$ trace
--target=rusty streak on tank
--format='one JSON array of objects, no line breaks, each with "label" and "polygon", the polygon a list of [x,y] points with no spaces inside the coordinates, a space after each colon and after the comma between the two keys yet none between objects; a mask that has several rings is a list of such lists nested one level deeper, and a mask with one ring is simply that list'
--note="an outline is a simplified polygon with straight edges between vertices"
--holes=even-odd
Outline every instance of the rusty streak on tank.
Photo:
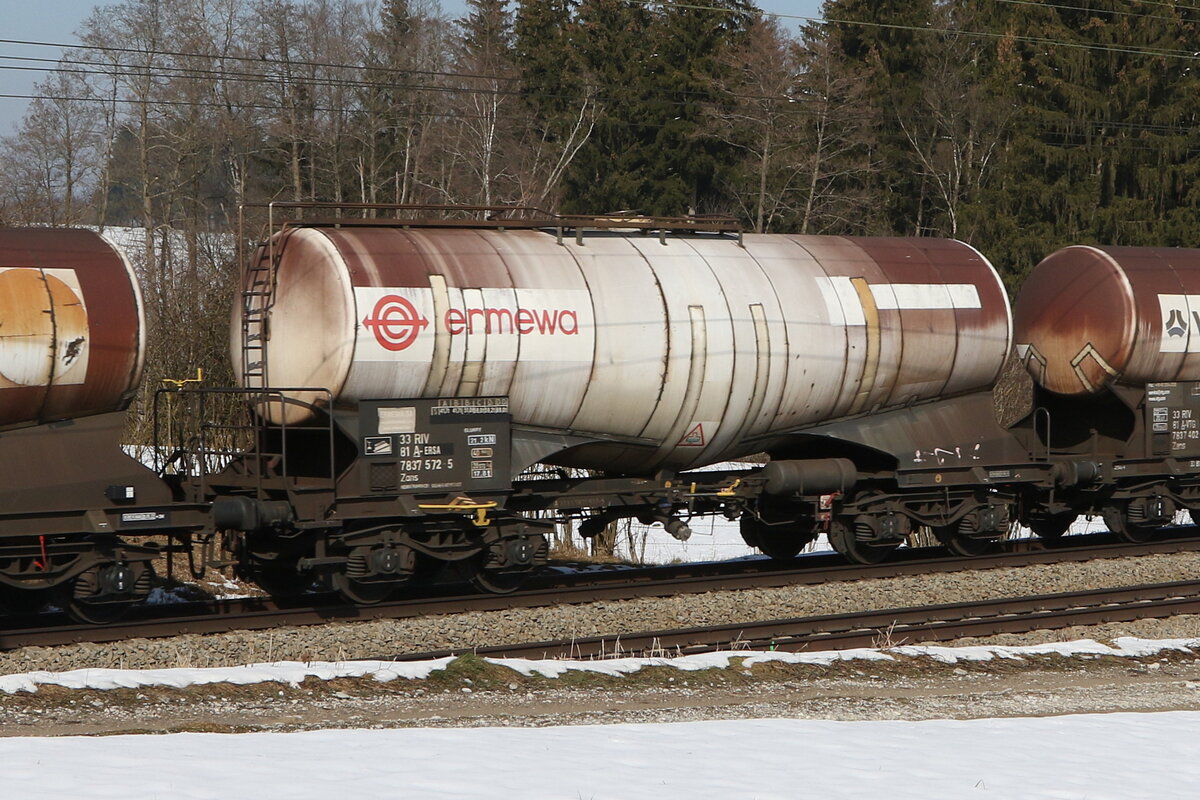
[{"label": "rusty streak on tank", "polygon": [[1150,382],[1200,379],[1200,249],[1071,246],[1053,253],[1036,266],[1021,288],[1014,310],[1017,353],[1034,379],[1046,389],[1066,396],[1098,393],[1111,382],[1138,387]]},{"label": "rusty streak on tank", "polygon": [[98,234],[80,229],[27,228],[0,230],[0,427],[37,424],[118,410],[127,407],[140,378],[144,349],[144,325],[141,299],[133,273],[121,253]]}]

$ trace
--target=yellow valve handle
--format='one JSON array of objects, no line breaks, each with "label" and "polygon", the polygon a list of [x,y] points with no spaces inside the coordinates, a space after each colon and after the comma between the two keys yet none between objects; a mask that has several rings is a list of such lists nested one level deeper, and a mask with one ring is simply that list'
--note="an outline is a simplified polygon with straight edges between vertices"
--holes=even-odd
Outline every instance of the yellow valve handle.
[{"label": "yellow valve handle", "polygon": [[197,368],[195,378],[183,379],[177,379],[165,378],[161,379],[164,384],[178,388],[182,388],[187,385],[192,384],[199,384],[204,382],[203,368]]},{"label": "yellow valve handle", "polygon": [[741,478],[736,478],[730,485],[713,492],[697,492],[698,484],[692,482],[689,492],[685,493],[685,496],[704,497],[730,497],[735,495],[737,487],[741,484]]},{"label": "yellow valve handle", "polygon": [[487,527],[490,523],[487,511],[494,508],[499,504],[494,501],[479,503],[465,497],[460,497],[447,504],[418,504],[419,508],[429,510],[458,511],[475,512],[472,517],[472,523],[478,527]]},{"label": "yellow valve handle", "polygon": [[717,492],[717,496],[726,497],[734,495],[737,488],[741,482],[741,478],[736,478],[731,485]]}]

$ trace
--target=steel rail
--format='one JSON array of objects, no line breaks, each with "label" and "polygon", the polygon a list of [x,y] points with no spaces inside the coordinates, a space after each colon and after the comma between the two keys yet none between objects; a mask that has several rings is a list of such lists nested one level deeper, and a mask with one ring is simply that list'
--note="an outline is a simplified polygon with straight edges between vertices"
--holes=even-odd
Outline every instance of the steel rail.
[{"label": "steel rail", "polygon": [[135,638],[151,638],[379,619],[397,619],[440,614],[488,611],[722,591],[855,581],[919,575],[1200,551],[1200,538],[1193,527],[1173,536],[1142,544],[1116,543],[1107,535],[1072,536],[1049,548],[1039,540],[1012,540],[1001,553],[969,557],[955,557],[938,547],[899,550],[897,560],[875,565],[848,564],[838,554],[813,554],[785,562],[756,560],[538,576],[522,591],[507,595],[463,593],[462,587],[429,587],[424,594],[370,606],[353,606],[328,593],[281,600],[259,597],[136,607],[125,620],[104,627],[74,623],[62,615],[47,621],[44,615],[11,620],[0,634],[0,651],[29,646],[50,646],[82,642],[103,643]]},{"label": "steel rail", "polygon": [[1092,590],[959,603],[719,625],[550,641],[391,655],[390,660],[404,661],[427,660],[471,652],[481,656],[535,658],[594,658],[646,655],[684,655],[739,649],[814,651],[891,646],[1048,629],[1200,613],[1200,582],[1185,581],[1112,589]]}]

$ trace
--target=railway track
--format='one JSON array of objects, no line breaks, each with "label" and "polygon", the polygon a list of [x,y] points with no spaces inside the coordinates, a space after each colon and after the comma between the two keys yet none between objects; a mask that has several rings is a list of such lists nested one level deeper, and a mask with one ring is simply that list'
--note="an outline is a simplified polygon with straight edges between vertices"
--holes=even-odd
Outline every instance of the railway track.
[{"label": "railway track", "polygon": [[1104,534],[1070,537],[1049,548],[1040,540],[1012,540],[1000,553],[966,558],[954,557],[939,548],[903,549],[888,563],[867,566],[848,564],[837,554],[813,554],[784,564],[765,560],[684,565],[539,576],[520,592],[501,596],[446,589],[366,607],[346,605],[333,595],[313,594],[289,600],[248,598],[138,607],[124,621],[108,626],[78,625],[62,615],[42,615],[21,620],[0,634],[0,650],[81,642],[103,643],[135,638],[153,638],[353,621],[533,607],[732,590],[866,580],[898,576],[1000,568],[1200,550],[1200,537],[1193,527],[1166,532],[1156,541],[1140,544],[1117,543]]},{"label": "railway track", "polygon": [[[1095,590],[845,614],[733,623],[724,625],[474,648],[472,653],[485,656],[537,658],[587,658],[622,655],[685,655],[734,649],[801,651],[806,650],[836,650],[954,640],[961,638],[1200,613],[1200,582],[1186,581],[1112,589]],[[392,660],[424,660],[454,655],[459,651],[430,651],[391,655]]]}]

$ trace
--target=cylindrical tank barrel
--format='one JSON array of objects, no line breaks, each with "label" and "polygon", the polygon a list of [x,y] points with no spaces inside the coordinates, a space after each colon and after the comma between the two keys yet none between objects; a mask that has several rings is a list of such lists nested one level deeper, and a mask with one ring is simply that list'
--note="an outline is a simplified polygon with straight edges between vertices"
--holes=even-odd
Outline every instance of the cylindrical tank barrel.
[{"label": "cylindrical tank barrel", "polygon": [[1046,389],[1066,396],[1097,393],[1112,382],[1137,387],[1153,381],[1200,380],[1200,249],[1071,246],[1055,252],[1038,264],[1023,284],[1014,307],[1014,327],[1018,354],[1035,380]]},{"label": "cylindrical tank barrel", "polygon": [[[342,406],[360,399],[508,395],[514,425],[596,440],[572,463],[606,469],[684,468],[755,451],[765,437],[823,421],[989,387],[1011,347],[1011,321],[1006,294],[992,266],[969,245],[945,240],[776,235],[651,237],[635,234],[589,234],[578,240],[537,229],[400,228],[400,226],[290,227],[272,242],[277,269],[268,322],[267,381],[274,386],[327,388]],[[240,363],[243,326],[238,305],[233,323],[235,364]]]},{"label": "cylindrical tank barrel", "polygon": [[143,306],[136,278],[121,252],[100,235],[83,229],[6,228],[0,232],[0,427],[34,424],[120,410],[127,406],[139,382],[145,348]]}]

